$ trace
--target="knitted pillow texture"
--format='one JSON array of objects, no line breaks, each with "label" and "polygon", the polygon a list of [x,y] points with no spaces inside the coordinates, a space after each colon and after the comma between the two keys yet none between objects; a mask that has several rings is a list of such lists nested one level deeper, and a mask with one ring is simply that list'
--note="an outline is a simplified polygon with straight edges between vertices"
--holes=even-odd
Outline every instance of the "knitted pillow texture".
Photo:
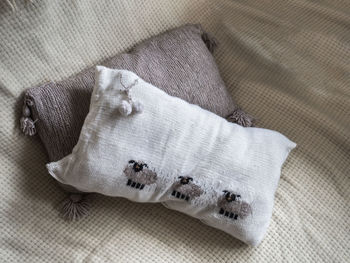
[{"label": "knitted pillow texture", "polygon": [[[213,51],[216,44],[215,40],[202,30],[201,25],[186,25],[157,36],[140,44],[129,53],[118,55],[107,61],[104,65],[109,67],[129,70],[134,72],[146,81],[160,88],[169,94],[183,99],[191,103],[198,105],[223,117],[227,117],[233,122],[246,126],[252,126],[252,119],[235,105],[222,80],[213,57],[209,50]],[[50,161],[56,161],[71,153],[78,140],[82,125],[89,109],[90,99],[94,83],[94,74],[95,66],[77,75],[63,81],[50,83],[27,90],[24,101],[23,116],[21,120],[21,129],[27,134],[32,135],[38,133],[48,153]]]},{"label": "knitted pillow texture", "polygon": [[278,132],[260,128],[244,128],[197,106],[172,96],[146,82],[130,71],[109,69],[98,65],[96,69],[95,86],[91,99],[90,110],[83,125],[79,140],[72,153],[61,160],[47,164],[48,172],[59,182],[70,185],[84,192],[95,192],[110,196],[124,197],[137,202],[161,202],[168,208],[180,211],[201,220],[209,225],[222,230],[251,245],[256,246],[261,242],[267,230],[272,213],[275,192],[279,181],[281,168],[289,153],[297,145]]}]

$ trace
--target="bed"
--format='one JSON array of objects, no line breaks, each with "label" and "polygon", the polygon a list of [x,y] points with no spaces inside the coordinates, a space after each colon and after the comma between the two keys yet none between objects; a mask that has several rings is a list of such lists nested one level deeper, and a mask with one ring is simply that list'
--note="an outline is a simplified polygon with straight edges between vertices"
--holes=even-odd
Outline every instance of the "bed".
[{"label": "bed", "polygon": [[[347,1],[337,0],[312,1],[228,0],[212,1],[208,0],[148,1],[47,1],[43,0],[21,1],[0,2],[0,168],[1,177],[0,188],[0,257],[3,262],[310,262],[349,262],[350,256],[350,5]],[[51,80],[57,81],[68,77],[111,56],[127,50],[144,39],[185,23],[199,23],[216,37],[220,45],[214,54],[222,76],[236,102],[257,119],[257,126],[277,130],[298,144],[284,165],[275,200],[273,216],[266,238],[258,247],[252,248],[222,232],[208,227],[194,219],[156,204],[137,204],[124,199],[99,196],[95,197],[90,216],[76,222],[68,222],[59,217],[57,206],[66,195],[46,171],[47,155],[37,136],[27,138],[18,130],[23,90]]]}]

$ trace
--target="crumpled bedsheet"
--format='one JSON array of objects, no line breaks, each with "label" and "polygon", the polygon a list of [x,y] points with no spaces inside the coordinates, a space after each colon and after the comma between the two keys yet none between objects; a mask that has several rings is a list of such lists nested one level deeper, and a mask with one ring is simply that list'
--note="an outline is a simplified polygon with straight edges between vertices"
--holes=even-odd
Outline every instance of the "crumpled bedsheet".
[{"label": "crumpled bedsheet", "polygon": [[[72,1],[16,0],[17,8],[14,12],[5,0],[0,3],[0,196],[0,257],[3,262],[311,262],[349,262],[350,254],[350,4],[344,0],[305,1],[227,0],[129,1]],[[259,247],[252,248],[224,233],[208,227],[194,219],[156,204],[137,204],[124,199],[96,196],[89,217],[77,222],[66,222],[58,216],[57,204],[66,196],[46,171],[47,155],[37,136],[25,137],[19,130],[19,122],[22,92],[27,88],[46,82],[64,79],[111,56],[131,48],[135,43],[168,29],[187,23],[200,23],[217,38],[220,44],[215,55],[221,74],[236,102],[257,118],[257,126],[279,131],[298,144],[283,167],[280,183],[276,195],[273,215],[267,236]]]}]

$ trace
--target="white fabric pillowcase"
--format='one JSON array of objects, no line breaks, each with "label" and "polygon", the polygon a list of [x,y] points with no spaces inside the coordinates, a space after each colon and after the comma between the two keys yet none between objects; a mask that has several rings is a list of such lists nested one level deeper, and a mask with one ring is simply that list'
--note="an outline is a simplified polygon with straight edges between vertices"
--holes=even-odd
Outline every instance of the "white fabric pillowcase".
[{"label": "white fabric pillowcase", "polygon": [[[83,126],[79,140],[72,153],[61,160],[47,165],[49,173],[61,183],[71,185],[84,192],[97,192],[105,195],[124,197],[137,202],[161,202],[168,208],[180,211],[201,220],[209,225],[222,230],[251,245],[256,246],[261,242],[267,230],[272,213],[275,192],[279,181],[281,168],[289,153],[297,145],[278,132],[260,128],[243,128],[197,106],[171,96],[141,79],[133,73],[125,70],[114,70],[99,66],[96,70],[96,81],[91,100],[90,110]],[[124,88],[130,88],[128,94]]]}]

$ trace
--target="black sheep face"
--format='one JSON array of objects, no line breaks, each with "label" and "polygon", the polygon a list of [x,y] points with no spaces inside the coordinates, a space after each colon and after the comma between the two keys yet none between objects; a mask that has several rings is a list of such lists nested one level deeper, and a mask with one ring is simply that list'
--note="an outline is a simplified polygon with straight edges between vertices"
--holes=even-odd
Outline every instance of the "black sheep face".
[{"label": "black sheep face", "polygon": [[135,172],[139,172],[143,170],[144,167],[148,168],[147,164],[145,164],[139,163],[133,160],[130,160],[129,163],[132,164],[133,164],[133,169]]},{"label": "black sheep face", "polygon": [[127,186],[141,190],[147,185],[150,185],[155,183],[157,179],[157,175],[154,171],[149,169],[147,164],[141,161],[138,161],[130,160],[124,171],[123,171],[128,180],[127,182]]},{"label": "black sheep face", "polygon": [[189,177],[185,177],[181,176],[178,178],[180,179],[180,183],[183,185],[189,184],[191,180],[192,182],[193,180],[193,178]]},{"label": "black sheep face", "polygon": [[243,219],[244,218],[248,216],[251,212],[251,206],[246,202],[241,200],[241,195],[237,194],[235,194],[226,190],[223,190],[224,194],[218,199],[219,214],[229,218],[229,219],[236,220],[239,218]]},{"label": "black sheep face", "polygon": [[226,190],[222,191],[225,193],[225,198],[227,202],[231,202],[236,201],[242,196],[238,195],[237,195]]}]

